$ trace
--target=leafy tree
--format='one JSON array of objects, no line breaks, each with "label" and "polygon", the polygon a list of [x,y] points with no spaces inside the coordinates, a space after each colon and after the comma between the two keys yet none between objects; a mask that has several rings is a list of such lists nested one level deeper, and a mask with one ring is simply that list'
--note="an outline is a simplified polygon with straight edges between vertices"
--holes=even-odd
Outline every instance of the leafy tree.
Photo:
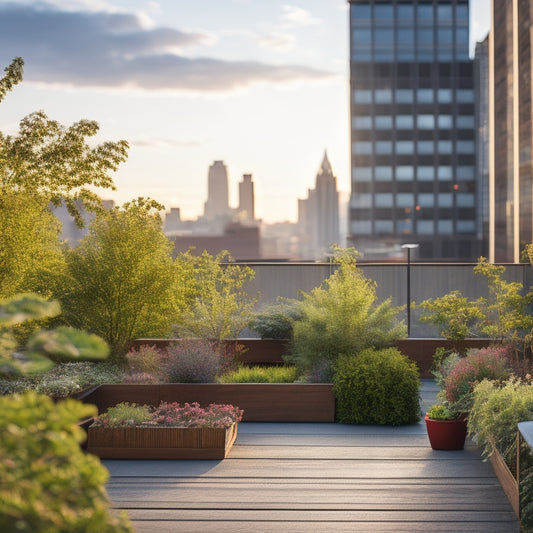
[{"label": "leafy tree", "polygon": [[396,320],[400,307],[392,307],[390,298],[381,303],[377,303],[376,283],[366,278],[361,270],[357,268],[355,256],[350,250],[338,252],[335,260],[339,267],[321,286],[314,289],[309,293],[302,293],[303,299],[298,305],[303,317],[293,324],[294,332],[290,359],[305,373],[326,362],[332,367],[340,354],[354,355],[366,348],[374,347],[379,349],[389,346],[394,340],[404,337],[406,333],[405,325]]},{"label": "leafy tree", "polygon": [[4,69],[5,74],[0,80],[0,102],[4,99],[7,93],[17,84],[22,81],[23,69],[23,60],[19,57],[15,57],[9,66]]},{"label": "leafy tree", "polygon": [[[104,487],[109,475],[97,458],[82,451],[80,445],[85,438],[84,431],[76,425],[82,419],[96,415],[96,408],[73,400],[56,403],[46,396],[31,391],[23,395],[15,394],[0,397],[0,455],[2,459],[0,463],[0,530],[8,532],[104,531],[111,533],[124,533],[132,531],[126,516],[114,517],[110,512],[110,507]],[[47,301],[36,295],[27,294],[14,297],[0,304],[0,372],[7,376],[18,376],[41,371],[53,365],[49,357],[65,359],[88,358],[105,358],[108,352],[104,341],[86,333],[65,328],[60,332],[37,332],[26,347],[21,350],[14,338],[12,328],[28,320],[40,319],[57,315],[60,311],[58,303]]]},{"label": "leafy tree", "polygon": [[79,246],[66,252],[67,278],[63,292],[59,295],[68,324],[89,330],[103,337],[110,345],[114,362],[122,362],[129,343],[133,338],[147,336],[167,336],[180,308],[185,305],[185,298],[179,287],[187,272],[185,268],[175,266],[172,259],[172,245],[161,231],[161,218],[155,210],[162,207],[154,201],[141,198],[99,214],[90,226],[89,233],[81,242]]},{"label": "leafy tree", "polygon": [[252,297],[247,290],[255,275],[254,271],[249,267],[231,263],[229,252],[223,250],[215,258],[205,251],[200,256],[194,257],[188,252],[179,256],[177,260],[193,266],[195,287],[193,292],[195,296],[191,306],[185,310],[180,319],[178,330],[184,335],[194,335],[204,338],[220,340],[226,338],[235,338],[248,323],[252,315],[252,310],[259,297]]}]

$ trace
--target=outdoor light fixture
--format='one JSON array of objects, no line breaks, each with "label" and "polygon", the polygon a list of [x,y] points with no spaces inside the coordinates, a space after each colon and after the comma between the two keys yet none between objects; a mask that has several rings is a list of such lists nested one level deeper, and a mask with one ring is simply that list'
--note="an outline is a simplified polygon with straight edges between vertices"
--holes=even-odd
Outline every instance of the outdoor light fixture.
[{"label": "outdoor light fixture", "polygon": [[410,304],[411,300],[410,281],[410,268],[411,250],[419,247],[419,244],[414,243],[410,244],[405,244],[401,245],[401,249],[407,249],[407,332],[409,338],[410,336],[411,317]]}]

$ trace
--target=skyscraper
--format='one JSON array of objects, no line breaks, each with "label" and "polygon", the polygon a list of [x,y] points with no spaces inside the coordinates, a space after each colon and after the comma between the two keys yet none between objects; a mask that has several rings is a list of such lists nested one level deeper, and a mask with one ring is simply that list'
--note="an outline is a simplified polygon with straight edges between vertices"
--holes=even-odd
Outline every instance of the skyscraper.
[{"label": "skyscraper", "polygon": [[530,0],[492,0],[491,5],[493,26],[489,34],[490,144],[490,226],[489,259],[493,261],[519,261],[521,246],[533,241],[533,225],[532,130],[532,63],[531,28],[533,24],[533,9]]},{"label": "skyscraper", "polygon": [[308,190],[308,199],[298,201],[299,213],[299,220],[302,248],[300,253],[303,259],[322,259],[332,244],[339,243],[339,206],[337,186],[337,181],[334,175],[326,151],[316,178],[315,189]]},{"label": "skyscraper", "polygon": [[420,245],[418,253],[420,259],[476,259],[480,253],[481,245],[476,229],[475,122],[473,65],[469,58],[469,0],[350,0],[351,156],[350,243],[370,259],[372,249],[396,250],[401,243],[414,242]]},{"label": "skyscraper", "polygon": [[222,217],[228,217],[230,213],[228,194],[228,182],[227,169],[223,161],[216,161],[209,167],[208,178],[208,195],[207,200],[204,205],[204,217],[208,220],[213,220]]},{"label": "skyscraper", "polygon": [[244,220],[250,221],[255,219],[255,210],[254,187],[251,174],[244,174],[242,180],[239,184],[239,207],[238,209],[241,216]]}]

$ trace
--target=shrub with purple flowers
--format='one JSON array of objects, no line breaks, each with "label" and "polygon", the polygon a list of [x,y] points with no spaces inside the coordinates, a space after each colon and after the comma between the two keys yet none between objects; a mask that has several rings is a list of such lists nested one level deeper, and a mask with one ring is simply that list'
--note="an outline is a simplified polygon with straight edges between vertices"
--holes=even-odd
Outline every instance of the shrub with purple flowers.
[{"label": "shrub with purple flowers", "polygon": [[510,375],[510,368],[507,350],[504,346],[488,346],[490,347],[479,349],[469,349],[465,358],[459,358],[456,363],[450,370],[445,381],[445,386],[446,400],[451,404],[461,403],[461,410],[465,412],[470,410],[472,401],[472,392],[476,383],[480,382],[485,379],[503,381],[507,379]]},{"label": "shrub with purple flowers", "polygon": [[183,339],[179,342],[168,347],[166,359],[162,363],[163,369],[169,383],[201,383],[214,382],[217,375],[220,372],[222,363],[220,354],[215,348],[214,344],[202,339]]}]

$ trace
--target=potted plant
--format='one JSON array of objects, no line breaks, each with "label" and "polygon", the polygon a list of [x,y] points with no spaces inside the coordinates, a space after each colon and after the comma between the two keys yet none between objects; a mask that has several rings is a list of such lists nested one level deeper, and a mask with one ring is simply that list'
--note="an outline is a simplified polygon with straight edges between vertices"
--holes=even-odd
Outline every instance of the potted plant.
[{"label": "potted plant", "polygon": [[237,424],[242,418],[243,411],[231,405],[222,405],[212,404],[204,409],[198,403],[184,404],[163,402],[156,408],[145,405],[122,403],[110,408],[107,412],[97,417],[88,430],[88,440],[87,451],[103,458],[156,459],[223,459],[227,455],[237,436]]},{"label": "potted plant", "polygon": [[438,404],[430,407],[425,417],[426,426],[431,447],[436,450],[460,450],[464,448],[465,441],[467,433],[467,422],[466,418],[455,411],[454,409],[442,404]]}]

